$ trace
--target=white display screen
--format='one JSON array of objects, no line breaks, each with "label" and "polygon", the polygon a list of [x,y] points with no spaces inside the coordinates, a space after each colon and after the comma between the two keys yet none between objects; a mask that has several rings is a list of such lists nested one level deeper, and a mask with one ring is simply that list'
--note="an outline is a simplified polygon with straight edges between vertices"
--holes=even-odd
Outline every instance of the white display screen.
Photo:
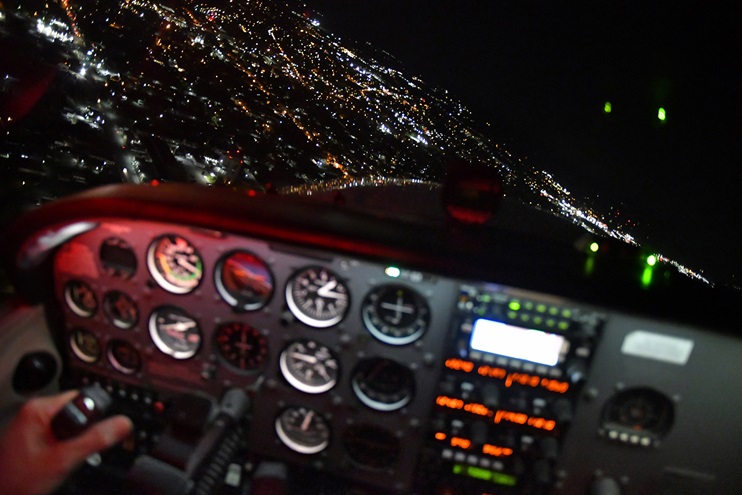
[{"label": "white display screen", "polygon": [[512,326],[501,322],[483,319],[479,319],[474,322],[470,343],[470,349],[528,361],[550,366],[557,365],[565,340],[563,336],[540,331]]}]

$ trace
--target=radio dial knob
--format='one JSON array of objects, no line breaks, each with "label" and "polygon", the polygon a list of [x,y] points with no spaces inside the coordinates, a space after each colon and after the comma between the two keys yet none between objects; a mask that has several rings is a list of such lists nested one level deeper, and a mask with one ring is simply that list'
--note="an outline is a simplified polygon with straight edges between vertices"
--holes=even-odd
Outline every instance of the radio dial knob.
[{"label": "radio dial knob", "polygon": [[566,374],[572,384],[578,383],[586,378],[587,369],[585,361],[580,359],[576,359],[569,362],[566,370]]},{"label": "radio dial knob", "polygon": [[494,408],[498,407],[499,403],[499,390],[497,386],[491,383],[483,386],[481,390],[483,404],[489,408]]}]

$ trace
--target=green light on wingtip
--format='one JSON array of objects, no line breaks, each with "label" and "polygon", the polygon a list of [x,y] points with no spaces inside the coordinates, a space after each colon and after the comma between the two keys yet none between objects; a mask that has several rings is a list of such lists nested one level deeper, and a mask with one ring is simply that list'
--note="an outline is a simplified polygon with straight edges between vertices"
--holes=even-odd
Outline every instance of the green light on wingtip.
[{"label": "green light on wingtip", "polygon": [[611,102],[607,101],[604,104],[604,113],[608,114],[611,113],[612,109],[612,105]]},{"label": "green light on wingtip", "polygon": [[648,266],[652,267],[656,265],[657,261],[657,257],[654,255],[650,255],[649,257],[648,255],[646,262]]},{"label": "green light on wingtip", "polygon": [[598,252],[600,246],[599,245],[597,242],[594,242],[590,244],[589,248],[591,252],[596,253]]},{"label": "green light on wingtip", "polygon": [[398,267],[390,266],[385,269],[385,274],[390,277],[395,278],[399,277],[401,275],[401,271]]},{"label": "green light on wingtip", "polygon": [[666,112],[664,108],[662,107],[661,107],[658,109],[657,116],[660,121],[665,121],[666,119]]}]

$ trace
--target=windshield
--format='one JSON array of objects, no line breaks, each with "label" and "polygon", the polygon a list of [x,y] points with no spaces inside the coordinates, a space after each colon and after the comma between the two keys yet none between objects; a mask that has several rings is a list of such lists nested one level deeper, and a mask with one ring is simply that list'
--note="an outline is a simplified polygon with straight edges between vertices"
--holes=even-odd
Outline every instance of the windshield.
[{"label": "windshield", "polygon": [[468,2],[408,1],[348,2],[316,0],[306,2],[101,0],[93,2],[0,1],[0,171],[3,225],[23,210],[87,188],[110,183],[194,182],[208,186],[302,193],[361,184],[438,184],[453,158],[487,164],[504,176],[507,194],[528,205],[570,219],[593,233],[644,246],[695,278],[709,282],[739,284],[738,245],[727,236],[740,212],[729,170],[737,164],[739,63],[733,53],[731,12],[675,6],[609,4],[566,6],[552,2]]}]

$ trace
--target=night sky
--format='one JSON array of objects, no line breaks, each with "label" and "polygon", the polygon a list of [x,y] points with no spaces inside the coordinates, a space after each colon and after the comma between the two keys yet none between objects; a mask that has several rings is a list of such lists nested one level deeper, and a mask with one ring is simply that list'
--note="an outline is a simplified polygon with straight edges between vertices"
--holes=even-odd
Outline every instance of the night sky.
[{"label": "night sky", "polygon": [[[482,127],[487,134],[533,166],[547,170],[576,195],[591,197],[603,211],[612,205],[638,223],[637,238],[692,267],[705,268],[712,279],[724,279],[733,274],[742,275],[739,234],[742,205],[737,192],[740,185],[740,96],[742,64],[734,4],[673,2],[581,2],[476,0],[460,1],[424,0],[377,0],[370,2],[339,0],[307,0],[327,28],[344,38],[367,42],[394,55],[406,69],[431,84],[447,89],[491,127]],[[665,107],[668,119],[662,124],[657,118],[658,107]],[[604,114],[604,102],[612,102],[612,113]]]}]

